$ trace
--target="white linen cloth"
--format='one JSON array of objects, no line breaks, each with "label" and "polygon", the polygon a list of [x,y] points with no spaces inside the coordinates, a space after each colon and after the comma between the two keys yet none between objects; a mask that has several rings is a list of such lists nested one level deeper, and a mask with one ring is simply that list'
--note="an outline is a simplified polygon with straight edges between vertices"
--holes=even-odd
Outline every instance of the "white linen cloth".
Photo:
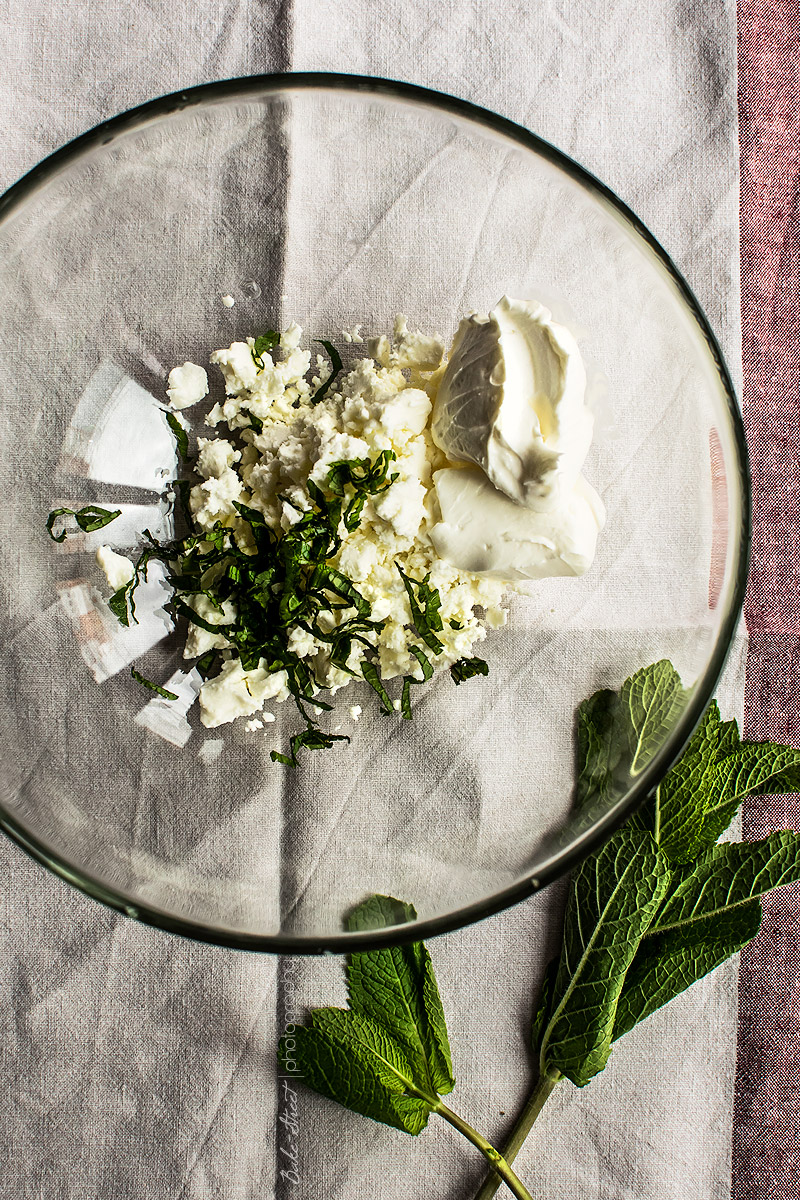
[{"label": "white linen cloth", "polygon": [[[6,62],[0,90],[4,187],[56,146],[103,118],[159,93],[211,79],[271,70],[339,70],[401,78],[456,94],[526,124],[591,169],[635,209],[686,272],[738,376],[738,215],[734,5],[717,0],[697,7],[680,0],[658,0],[652,5],[556,0],[546,4],[400,0],[233,0],[221,5],[189,0],[175,7],[68,2],[55,11],[41,0],[3,1]],[[321,1196],[334,1200],[469,1196],[482,1177],[482,1160],[448,1127],[434,1119],[419,1140],[365,1121],[305,1092],[299,1095],[298,1183],[292,1181],[275,1060],[276,1037],[296,1006],[344,1002],[341,960],[278,960],[188,943],[110,913],[46,873],[5,840],[0,855],[5,884],[0,902],[0,976],[4,1001],[0,1065],[0,1196],[5,1200],[145,1200]],[[727,966],[618,1044],[605,1073],[582,1091],[561,1083],[517,1164],[533,1195],[592,1199],[705,1200],[728,1197],[736,1006],[735,968]],[[451,1034],[457,1083],[451,1106],[499,1145],[529,1082],[528,1026],[543,966],[555,947],[558,888],[508,912],[430,943]],[[735,645],[720,698],[725,715],[740,715],[744,660],[742,640]]]}]

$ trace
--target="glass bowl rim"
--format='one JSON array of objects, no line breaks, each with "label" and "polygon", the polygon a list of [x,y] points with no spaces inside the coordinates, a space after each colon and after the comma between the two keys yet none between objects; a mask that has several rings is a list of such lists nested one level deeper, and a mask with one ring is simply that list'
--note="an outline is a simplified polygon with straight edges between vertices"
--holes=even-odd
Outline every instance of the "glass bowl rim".
[{"label": "glass bowl rim", "polygon": [[503,136],[564,171],[589,194],[610,206],[667,272],[701,334],[711,356],[725,398],[740,492],[741,520],[730,536],[739,538],[735,576],[707,670],[695,684],[689,703],[667,740],[623,799],[567,846],[505,888],[446,914],[383,930],[319,935],[253,934],[217,928],[177,916],[114,889],[82,871],[36,838],[0,804],[0,828],[35,860],[85,894],[141,923],[197,941],[231,948],[280,954],[327,954],[360,951],[417,941],[462,928],[512,906],[564,875],[601,844],[647,799],[682,753],[713,695],[727,656],[744,599],[749,566],[752,521],[749,461],[743,422],[731,376],[716,337],[692,289],[667,252],[638,217],[607,185],[555,146],[523,126],[482,107],[443,92],[388,78],[332,72],[291,72],[245,76],[211,82],[159,96],[97,124],[47,156],[0,195],[0,225],[43,184],[96,147],[110,144],[119,136],[162,117],[205,104],[242,97],[262,97],[281,92],[337,91],[388,97],[393,100],[407,101],[459,118]]}]

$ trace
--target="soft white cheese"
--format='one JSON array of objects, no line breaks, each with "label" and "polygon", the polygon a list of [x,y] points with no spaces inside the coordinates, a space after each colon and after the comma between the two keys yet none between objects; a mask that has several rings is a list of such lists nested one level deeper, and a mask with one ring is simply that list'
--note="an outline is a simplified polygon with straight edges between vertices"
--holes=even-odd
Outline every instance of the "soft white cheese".
[{"label": "soft white cheese", "polygon": [[225,307],[230,308],[235,305],[235,298],[229,294],[227,294],[221,297],[221,302]]},{"label": "soft white cheese", "polygon": [[368,341],[368,352],[375,361],[385,367],[411,368],[412,370],[431,372],[438,368],[444,356],[445,348],[444,343],[438,335],[431,336],[408,329],[407,319],[402,313],[395,317],[392,342],[385,334]]},{"label": "soft white cheese", "polygon": [[[223,633],[214,634],[190,622],[188,629],[184,649],[184,658],[196,658],[213,649],[228,648],[230,643]],[[215,607],[207,597],[199,594],[185,597],[188,604],[206,623],[222,628],[236,620],[236,608],[230,600],[224,600],[221,611]]]},{"label": "soft white cheese", "polygon": [[556,511],[538,512],[516,503],[494,487],[483,472],[473,467],[443,469],[434,473],[434,481],[442,519],[430,530],[431,542],[443,559],[464,571],[504,580],[522,580],[564,575],[582,576],[589,568],[594,558],[598,532],[604,524],[605,514],[602,502],[592,487],[581,476]]},{"label": "soft white cheese", "polygon": [[134,565],[129,558],[116,552],[109,545],[101,545],[97,550],[95,556],[98,566],[103,570],[110,588],[115,592],[126,585],[133,579],[135,571]]},{"label": "soft white cheese", "polygon": [[208,394],[208,378],[204,368],[190,362],[186,362],[181,366],[176,367],[169,371],[167,393],[170,406],[176,410],[181,410],[196,404]]},{"label": "soft white cheese", "polygon": [[471,462],[481,468],[495,487],[518,503],[536,511],[554,510],[573,488],[591,442],[593,418],[585,403],[586,374],[579,349],[570,331],[553,321],[550,312],[541,304],[503,298],[487,317],[474,314],[461,321],[446,368],[439,383],[432,423],[432,437],[451,462]]},{"label": "soft white cheese", "polygon": [[285,671],[269,673],[261,667],[245,672],[239,659],[232,659],[224,663],[218,675],[204,683],[199,694],[201,721],[206,728],[213,728],[242,716],[248,716],[261,711],[266,700],[273,698],[284,700],[289,695],[287,675]]}]

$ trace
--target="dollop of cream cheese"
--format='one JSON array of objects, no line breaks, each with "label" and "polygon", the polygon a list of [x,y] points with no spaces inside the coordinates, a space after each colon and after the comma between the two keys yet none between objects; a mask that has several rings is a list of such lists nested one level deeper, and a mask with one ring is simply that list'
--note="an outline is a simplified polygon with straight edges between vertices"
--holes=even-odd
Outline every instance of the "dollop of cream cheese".
[{"label": "dollop of cream cheese", "polygon": [[551,314],[542,304],[503,297],[488,316],[472,314],[461,321],[445,371],[439,384],[432,423],[432,437],[451,462],[471,462],[480,467],[495,487],[519,504],[536,511],[554,510],[575,482],[592,440],[593,418],[585,403],[586,373],[577,343],[569,330],[553,321]]},{"label": "dollop of cream cheese", "polygon": [[592,440],[593,417],[585,402],[586,373],[577,343],[569,330],[554,321],[549,310],[537,302],[515,300],[505,296],[488,315],[472,314],[461,321],[448,361],[438,385],[431,426],[432,439],[449,461],[473,466],[438,471],[434,477],[441,518],[430,534],[439,557],[462,570],[508,580],[583,574],[593,562],[598,532],[606,521],[602,501],[580,473]]},{"label": "dollop of cream cheese", "polygon": [[554,576],[580,576],[589,569],[594,557],[598,533],[604,522],[604,506],[592,487],[581,477],[558,509],[545,513],[526,509],[495,488],[483,472],[474,467],[439,469],[433,477],[442,518],[431,530],[431,540],[439,556],[464,571],[506,581],[530,580]]}]

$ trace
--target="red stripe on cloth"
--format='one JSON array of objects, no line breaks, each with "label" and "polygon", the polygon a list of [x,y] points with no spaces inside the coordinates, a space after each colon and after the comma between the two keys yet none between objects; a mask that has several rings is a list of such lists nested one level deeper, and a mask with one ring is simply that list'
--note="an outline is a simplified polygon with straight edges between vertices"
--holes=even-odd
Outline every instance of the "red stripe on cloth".
[{"label": "red stripe on cloth", "polygon": [[[744,412],[752,463],[754,512],[753,558],[745,610],[750,638],[745,699],[745,732],[748,737],[800,743],[800,14],[797,0],[739,0],[739,111],[742,178],[740,220],[741,231]],[[734,1200],[800,1200],[800,887],[792,887],[766,899],[761,934],[742,954],[739,981],[739,1014],[731,1195]],[[750,840],[787,826],[800,829],[800,797],[762,797],[747,802],[743,811],[743,838]]]}]

